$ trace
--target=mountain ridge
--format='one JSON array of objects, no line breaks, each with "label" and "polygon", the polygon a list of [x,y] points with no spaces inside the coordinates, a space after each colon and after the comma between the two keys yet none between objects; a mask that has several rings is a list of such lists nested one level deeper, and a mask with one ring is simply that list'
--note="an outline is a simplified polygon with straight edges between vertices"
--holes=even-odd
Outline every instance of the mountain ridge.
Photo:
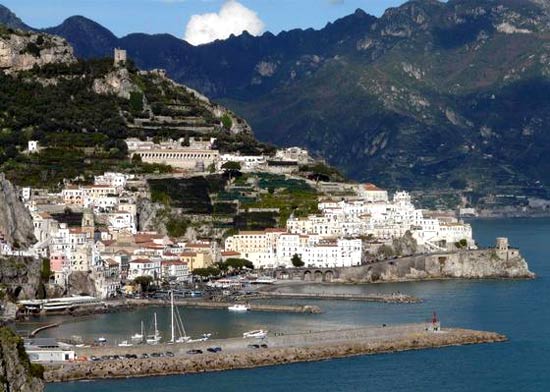
[{"label": "mountain ridge", "polygon": [[[470,203],[480,197],[503,194],[549,197],[550,176],[545,157],[550,151],[550,135],[545,131],[550,124],[548,115],[550,90],[550,20],[547,2],[534,0],[452,0],[446,3],[433,0],[414,0],[388,10],[378,18],[359,10],[320,29],[297,29],[254,37],[247,34],[194,47],[173,36],[129,35],[118,39],[116,45],[128,50],[129,56],[145,69],[164,68],[176,80],[190,86],[223,103],[249,120],[260,139],[282,145],[301,144],[341,168],[355,179],[372,181],[393,189],[400,187],[458,190]],[[87,48],[82,47],[75,53],[85,57]],[[515,107],[524,109],[524,114],[514,111]],[[69,42],[79,37],[66,35]]]}]

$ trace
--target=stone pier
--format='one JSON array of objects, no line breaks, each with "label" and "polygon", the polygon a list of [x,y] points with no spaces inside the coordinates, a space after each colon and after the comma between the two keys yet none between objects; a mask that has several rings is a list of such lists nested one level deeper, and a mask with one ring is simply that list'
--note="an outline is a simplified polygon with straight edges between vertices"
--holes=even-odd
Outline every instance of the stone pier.
[{"label": "stone pier", "polygon": [[[323,331],[292,335],[269,336],[264,340],[236,338],[187,344],[121,347],[78,348],[77,353],[81,360],[76,362],[46,365],[45,380],[49,382],[56,382],[95,379],[119,378],[184,374],[250,368],[264,366],[331,359],[352,356],[461,345],[500,342],[505,341],[506,337],[497,333],[451,328],[435,332],[429,331],[425,324],[378,327],[367,327],[354,329]],[[85,360],[94,357],[126,354],[137,354],[139,359],[108,359],[96,361]],[[150,358],[141,358],[142,354],[164,353],[170,351],[174,357]],[[221,347],[223,351],[216,353],[209,353],[205,349],[212,346]],[[202,354],[191,355],[186,352],[191,349],[203,350]],[[268,347],[249,348],[250,343],[264,344]]]}]

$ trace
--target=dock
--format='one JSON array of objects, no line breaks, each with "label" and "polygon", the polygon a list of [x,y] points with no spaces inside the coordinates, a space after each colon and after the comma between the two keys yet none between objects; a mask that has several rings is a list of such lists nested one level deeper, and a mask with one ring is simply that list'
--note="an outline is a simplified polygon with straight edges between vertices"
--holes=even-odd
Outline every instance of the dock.
[{"label": "dock", "polygon": [[[445,328],[436,332],[429,330],[425,324],[410,324],[394,326],[376,326],[348,329],[329,330],[287,335],[269,336],[263,340],[238,338],[211,340],[205,342],[176,344],[140,345],[128,347],[108,346],[98,347],[74,348],[79,361],[46,364],[44,376],[47,382],[60,382],[82,380],[120,378],[185,374],[241,369],[290,363],[315,361],[353,356],[462,345],[502,342],[508,339],[499,333],[453,328]],[[208,347],[220,347],[221,351],[214,353],[207,352]],[[192,349],[202,351],[193,355],[187,352]]]}]

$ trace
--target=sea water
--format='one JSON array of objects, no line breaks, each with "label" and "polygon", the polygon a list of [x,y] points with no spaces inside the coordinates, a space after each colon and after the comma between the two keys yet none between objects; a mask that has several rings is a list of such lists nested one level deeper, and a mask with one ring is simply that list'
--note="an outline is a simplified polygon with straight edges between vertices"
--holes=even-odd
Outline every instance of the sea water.
[{"label": "sea water", "polygon": [[[107,381],[79,382],[47,385],[47,392],[160,391],[172,392],[189,391],[316,391],[550,391],[550,308],[549,303],[550,279],[550,219],[496,219],[472,221],[476,238],[482,246],[492,245],[496,236],[508,236],[512,246],[520,247],[537,279],[529,281],[438,281],[366,286],[302,286],[299,290],[345,292],[400,292],[425,299],[422,304],[381,304],[346,301],[305,301],[320,305],[325,313],[318,315],[260,313],[232,314],[226,311],[194,310],[182,309],[186,323],[195,334],[213,330],[217,337],[238,336],[243,330],[264,327],[277,331],[297,332],[315,329],[326,329],[337,326],[374,325],[404,322],[420,322],[430,318],[432,310],[437,312],[443,324],[499,332],[509,336],[509,342],[387,354],[217,373]],[[102,315],[68,324],[48,332],[52,336],[78,334],[87,336],[106,335],[113,339],[121,339],[139,328],[139,320],[151,317],[154,310],[143,310],[135,312]],[[167,309],[156,309],[165,326],[168,319]]]}]

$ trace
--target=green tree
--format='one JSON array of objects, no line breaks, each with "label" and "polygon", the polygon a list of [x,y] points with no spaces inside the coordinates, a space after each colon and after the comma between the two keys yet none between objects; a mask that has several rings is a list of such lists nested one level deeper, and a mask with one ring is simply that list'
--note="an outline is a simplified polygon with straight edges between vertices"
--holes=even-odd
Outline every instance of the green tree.
[{"label": "green tree", "polygon": [[222,165],[222,169],[226,170],[227,171],[240,171],[241,169],[241,164],[238,162],[232,161],[228,161]]},{"label": "green tree", "polygon": [[208,278],[218,276],[220,275],[220,269],[216,267],[212,266],[205,268],[197,268],[192,271],[192,275],[204,278]]},{"label": "green tree", "polygon": [[153,281],[153,277],[145,275],[147,276],[139,276],[134,279],[134,283],[139,285],[141,289],[142,292],[147,292],[149,289]]},{"label": "green tree", "polygon": [[224,128],[230,130],[232,127],[233,123],[231,118],[227,113],[222,116],[221,121]]},{"label": "green tree", "polygon": [[300,256],[301,255],[295,254],[292,257],[291,261],[294,267],[299,268],[299,267],[303,267],[305,264]]},{"label": "green tree", "polygon": [[231,268],[234,270],[242,270],[246,268],[247,269],[254,269],[254,266],[252,262],[246,259],[238,258],[229,258],[223,263],[222,263],[225,270]]}]

